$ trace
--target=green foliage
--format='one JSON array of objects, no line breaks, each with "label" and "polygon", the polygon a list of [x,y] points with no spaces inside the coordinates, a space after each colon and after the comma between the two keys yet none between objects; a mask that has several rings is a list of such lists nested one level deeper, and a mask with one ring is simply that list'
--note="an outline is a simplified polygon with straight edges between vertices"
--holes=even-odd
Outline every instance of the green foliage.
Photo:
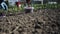
[{"label": "green foliage", "polygon": [[[42,4],[44,5],[38,4],[33,4],[33,6],[35,9],[33,10],[36,10],[40,8],[41,9],[46,9],[44,8],[51,9],[55,9],[60,8],[60,4]],[[13,13],[13,12],[24,11],[24,5],[23,3],[21,7],[17,7],[16,5],[14,6],[9,6],[9,7],[8,11],[5,12],[8,12],[9,11]],[[0,12],[5,10],[1,9],[0,8]],[[31,6],[32,6],[32,5],[31,4]]]},{"label": "green foliage", "polygon": [[60,8],[60,4],[42,4],[44,5],[38,4],[34,4],[33,7],[34,5],[35,9],[39,8],[43,9],[47,8],[48,9],[55,9]]},{"label": "green foliage", "polygon": [[[22,11],[20,12],[24,11],[24,5],[23,3],[21,7],[17,7],[16,5],[14,6],[9,6],[8,10],[6,10],[0,9],[0,13],[6,13],[4,14],[12,13],[16,13]],[[36,10],[40,8],[41,9],[46,9],[44,8],[49,9],[55,9],[60,8],[60,4],[42,4],[44,5],[38,4],[33,4],[33,6],[35,9],[33,10]],[[31,4],[31,6],[32,6],[32,5]]]}]

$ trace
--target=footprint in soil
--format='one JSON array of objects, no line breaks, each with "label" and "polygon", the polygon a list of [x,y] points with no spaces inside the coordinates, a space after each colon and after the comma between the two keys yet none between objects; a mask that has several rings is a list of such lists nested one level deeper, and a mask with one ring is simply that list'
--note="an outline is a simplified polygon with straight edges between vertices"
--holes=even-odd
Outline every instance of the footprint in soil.
[{"label": "footprint in soil", "polygon": [[35,31],[33,32],[31,33],[33,34],[39,34],[39,32]]},{"label": "footprint in soil", "polygon": [[1,27],[0,29],[0,33],[2,31]]},{"label": "footprint in soil", "polygon": [[36,24],[35,29],[41,29],[41,27],[37,25]]},{"label": "footprint in soil", "polygon": [[15,34],[13,32],[10,34]]},{"label": "footprint in soil", "polygon": [[40,25],[41,27],[41,23],[42,24],[44,23],[42,22],[37,21],[35,24],[35,28],[37,29],[41,29]]}]

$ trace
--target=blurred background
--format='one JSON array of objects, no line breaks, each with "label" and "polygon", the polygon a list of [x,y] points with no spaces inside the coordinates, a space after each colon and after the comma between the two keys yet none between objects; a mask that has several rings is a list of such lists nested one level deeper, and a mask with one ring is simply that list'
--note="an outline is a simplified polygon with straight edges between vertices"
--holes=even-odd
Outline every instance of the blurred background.
[{"label": "blurred background", "polygon": [[[52,8],[50,9],[55,8],[60,8],[60,0],[30,0],[31,2],[30,3],[32,4],[29,4],[37,9],[38,7],[41,8]],[[26,0],[5,0],[6,3],[9,7],[10,9],[10,7],[17,8],[17,5],[21,5],[20,8],[20,10],[23,9],[24,5],[26,4]]]}]

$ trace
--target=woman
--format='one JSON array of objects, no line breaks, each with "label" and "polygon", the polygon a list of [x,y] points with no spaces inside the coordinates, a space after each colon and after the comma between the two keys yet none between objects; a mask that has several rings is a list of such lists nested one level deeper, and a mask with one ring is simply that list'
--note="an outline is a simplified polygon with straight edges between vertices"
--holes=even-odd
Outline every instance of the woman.
[{"label": "woman", "polygon": [[26,0],[26,4],[29,5],[30,4],[30,0]]}]

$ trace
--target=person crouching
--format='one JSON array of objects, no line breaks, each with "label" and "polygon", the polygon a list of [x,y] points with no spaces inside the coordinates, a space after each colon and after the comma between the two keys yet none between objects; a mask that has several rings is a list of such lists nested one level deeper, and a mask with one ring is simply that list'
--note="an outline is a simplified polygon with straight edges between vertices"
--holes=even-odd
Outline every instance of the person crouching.
[{"label": "person crouching", "polygon": [[32,7],[29,5],[25,7],[24,6],[25,12],[26,13],[31,13],[29,12],[33,13],[34,7]]}]

